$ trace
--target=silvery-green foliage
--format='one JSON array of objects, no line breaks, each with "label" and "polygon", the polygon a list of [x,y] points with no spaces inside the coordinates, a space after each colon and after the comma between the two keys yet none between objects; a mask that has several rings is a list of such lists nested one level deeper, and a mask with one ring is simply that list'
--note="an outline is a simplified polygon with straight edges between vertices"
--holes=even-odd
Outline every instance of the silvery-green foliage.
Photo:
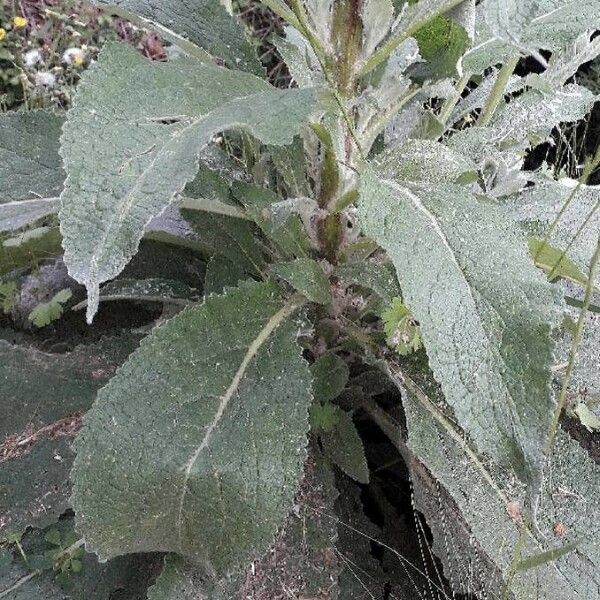
[{"label": "silvery-green foliage", "polygon": [[386,35],[392,23],[394,8],[391,0],[366,0],[362,7],[362,12],[361,16],[363,25],[363,52],[366,57],[370,56],[377,46]]},{"label": "silvery-green foliage", "polygon": [[374,85],[367,88],[358,100],[358,106],[357,133],[361,141],[366,147],[370,147],[374,141],[398,110],[399,106],[409,101],[414,94],[410,78],[404,74],[407,68],[420,61],[418,46],[414,38],[409,38],[399,45],[389,57],[380,80]]},{"label": "silvery-green foliage", "polygon": [[289,26],[285,28],[285,37],[274,36],[273,42],[280,53],[288,68],[292,77],[298,85],[298,87],[307,87],[320,86],[324,84],[324,77],[317,58],[314,51],[303,37],[295,28]]},{"label": "silvery-green foliage", "polygon": [[[160,550],[180,553],[197,565],[208,579],[219,581],[266,551],[282,519],[290,508],[296,484],[304,462],[310,398],[310,375],[296,342],[301,325],[292,303],[285,304],[275,284],[255,282],[207,299],[204,304],[181,312],[149,337],[101,393],[86,417],[76,448],[73,501],[80,530],[85,532],[87,546],[104,559],[128,553]],[[257,506],[261,506],[261,519],[252,518]],[[280,456],[276,466],[270,462],[274,451]]]},{"label": "silvery-green foliage", "polygon": [[334,0],[305,0],[304,2],[308,16],[315,31],[322,42],[326,44],[330,42],[330,37],[332,21],[332,13],[334,5]]},{"label": "silvery-green foliage", "polygon": [[[439,184],[421,183],[400,171],[391,173],[385,164],[362,175],[359,211],[365,233],[380,243],[395,264],[404,301],[418,320],[433,372],[462,427],[470,434],[480,450],[511,466],[524,481],[539,477],[542,449],[551,418],[550,367],[552,356],[551,329],[559,323],[559,305],[556,295],[530,261],[525,248],[524,236],[520,236],[502,210],[483,204],[472,194],[452,182],[462,170],[457,158],[438,174]],[[404,153],[399,149],[396,160],[401,161]]]},{"label": "silvery-green foliage", "polygon": [[[106,559],[137,552],[169,553],[149,598],[233,598],[242,587],[247,596],[288,591],[288,575],[298,597],[369,598],[351,577],[357,559],[383,596],[387,574],[362,545],[349,543],[336,518],[368,528],[345,476],[366,485],[375,478],[360,432],[372,398],[390,390],[372,375],[380,367],[401,390],[407,430],[386,431],[414,474],[416,504],[429,520],[439,554],[450,531],[463,561],[442,556],[446,576],[458,591],[469,591],[462,573],[481,567],[479,590],[494,598],[511,577],[510,563],[519,532],[514,506],[533,520],[522,550],[528,556],[567,544],[561,557],[518,573],[511,585],[517,598],[592,598],[598,595],[597,467],[566,433],[560,432],[549,462],[543,454],[556,404],[554,393],[573,338],[560,329],[565,304],[581,302],[582,291],[550,282],[529,253],[528,236],[543,237],[556,215],[562,216],[548,238],[586,275],[598,239],[598,188],[523,168],[532,147],[552,140],[554,128],[585,118],[599,97],[572,78],[580,66],[600,53],[598,0],[480,1],[464,0],[364,1],[355,17],[341,24],[335,1],[264,2],[288,22],[274,42],[297,87],[279,91],[266,82],[251,44],[218,0],[121,0],[120,9],[135,11],[179,48],[166,62],[152,62],[124,44],[108,43],[82,79],[67,120],[44,112],[0,117],[0,230],[22,229],[53,213],[61,190],[60,225],[68,272],[88,289],[88,318],[93,318],[101,298],[163,303],[166,313],[95,399],[75,444],[71,503],[87,549]],[[46,516],[53,519],[66,507],[66,471],[74,454],[65,441],[42,444],[3,471],[12,477],[21,464],[28,478],[38,460],[46,474],[7,510],[12,533],[33,522],[26,512],[50,480],[61,484]],[[183,247],[206,264],[198,281],[167,274],[123,275],[142,239]],[[425,347],[391,361],[381,315],[400,301]],[[33,378],[29,368],[39,351],[6,347],[5,362],[26,358],[4,378],[22,385],[26,414],[47,378]],[[516,55],[540,57],[543,49],[553,53],[538,74],[512,75],[500,66]],[[81,369],[82,393],[74,405],[86,411],[106,372],[94,379],[87,364]],[[52,358],[64,402],[72,402],[76,379],[64,359]],[[569,389],[597,384],[593,361],[582,360]],[[584,331],[582,351],[597,355],[597,331]],[[53,391],[44,407],[60,420]],[[50,456],[58,446],[67,460],[58,467]],[[557,521],[568,530],[564,539],[553,541]],[[431,503],[432,480],[445,518]],[[120,364],[125,344],[109,363]],[[18,233],[35,239],[37,229]],[[335,54],[347,42],[347,57]]]},{"label": "silvery-green foliage", "polygon": [[[86,286],[89,295],[88,320],[92,319],[97,309],[99,284],[116,276],[135,253],[146,224],[164,209],[194,176],[198,168],[198,156],[216,132],[233,127],[246,127],[265,142],[273,144],[289,143],[313,109],[315,98],[313,90],[281,92],[253,76],[208,65],[192,59],[180,58],[168,64],[154,64],[124,45],[108,44],[99,60],[84,77],[63,131],[62,143],[67,179],[61,201],[61,230],[64,238],[65,258],[71,275]],[[80,139],[95,136],[94,152],[77,146]],[[126,95],[132,100],[122,106],[114,90]],[[83,200],[91,195],[94,209],[91,213]],[[286,128],[273,124],[284,117],[288,120]],[[128,127],[133,127],[137,135],[130,135]]]},{"label": "silvery-green foliage", "polygon": [[[192,44],[205,51],[205,60],[210,60],[210,56],[218,56],[227,66],[259,74],[262,68],[241,23],[229,15],[222,2],[212,0],[171,0],[167,3],[158,3],[151,0],[95,0],[96,4],[110,8],[115,7],[143,17],[150,26],[157,26],[159,33],[170,30],[178,37],[185,41],[189,40]],[[189,52],[190,47],[183,44],[183,50]]]}]

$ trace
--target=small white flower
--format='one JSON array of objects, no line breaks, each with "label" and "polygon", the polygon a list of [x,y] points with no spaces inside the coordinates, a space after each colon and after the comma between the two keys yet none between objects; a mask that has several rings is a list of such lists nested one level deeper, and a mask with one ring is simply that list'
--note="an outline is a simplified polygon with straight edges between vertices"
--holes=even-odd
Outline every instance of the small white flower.
[{"label": "small white flower", "polygon": [[80,48],[74,47],[69,47],[63,54],[63,62],[69,65],[75,64],[80,66],[84,61],[85,55],[84,51]]},{"label": "small white flower", "polygon": [[53,87],[56,83],[56,79],[55,75],[48,71],[44,71],[42,72],[38,72],[35,77],[35,84],[38,86]]},{"label": "small white flower", "polygon": [[24,55],[24,61],[26,66],[31,67],[39,63],[42,59],[42,55],[40,51],[36,49],[28,50]]}]

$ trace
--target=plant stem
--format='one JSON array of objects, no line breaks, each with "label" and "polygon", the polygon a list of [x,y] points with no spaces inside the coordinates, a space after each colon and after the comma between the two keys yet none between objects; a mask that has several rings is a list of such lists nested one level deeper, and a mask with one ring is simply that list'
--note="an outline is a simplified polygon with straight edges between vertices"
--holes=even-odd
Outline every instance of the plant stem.
[{"label": "plant stem", "polygon": [[334,3],[333,14],[332,37],[336,53],[336,80],[337,88],[343,97],[351,97],[355,94],[356,82],[355,68],[362,46],[362,25],[361,16],[363,0],[346,0]]},{"label": "plant stem", "polygon": [[520,58],[520,55],[514,55],[503,65],[498,74],[495,82],[486,101],[485,105],[477,121],[477,125],[483,127],[487,126],[493,117],[498,106],[503,97],[510,78],[516,67]]},{"label": "plant stem", "polygon": [[586,285],[583,303],[579,316],[569,355],[568,362],[557,405],[555,409],[544,450],[544,455],[548,457],[552,449],[555,437],[558,430],[560,418],[567,402],[568,392],[577,354],[584,332],[587,313],[593,294],[594,288],[594,284],[598,271],[600,263],[600,237],[599,235],[596,248],[590,264],[588,281]]},{"label": "plant stem", "polygon": [[460,98],[471,77],[471,73],[467,73],[459,79],[454,88],[452,95],[445,100],[438,116],[438,120],[444,125],[445,125],[453,110]]},{"label": "plant stem", "polygon": [[235,218],[253,221],[253,220],[242,208],[215,200],[211,200],[204,198],[197,198],[181,197],[179,204],[180,208],[208,212],[218,214]]}]

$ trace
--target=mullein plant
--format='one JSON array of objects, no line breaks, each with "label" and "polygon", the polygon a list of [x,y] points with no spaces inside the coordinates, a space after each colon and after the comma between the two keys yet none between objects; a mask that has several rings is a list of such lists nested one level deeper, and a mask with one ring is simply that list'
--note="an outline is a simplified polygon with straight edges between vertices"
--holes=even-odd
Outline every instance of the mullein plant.
[{"label": "mullein plant", "polygon": [[[427,519],[445,576],[455,592],[498,598],[594,599],[600,594],[600,473],[592,457],[560,427],[561,418],[584,383],[592,396],[600,390],[595,294],[598,289],[600,191],[589,182],[600,162],[600,149],[581,166],[579,179],[556,179],[546,165],[527,171],[525,157],[560,125],[585,118],[599,97],[573,80],[578,67],[600,54],[600,2],[596,0],[417,0],[264,0],[286,25],[273,40],[294,81],[289,90],[271,87],[239,23],[215,0],[156,2],[124,0],[106,9],[155,30],[170,44],[166,62],[152,62],[124,44],[110,41],[83,76],[67,117],[38,112],[6,115],[0,120],[1,225],[6,233],[58,211],[64,258],[71,277],[87,288],[87,320],[91,324],[100,304],[116,296],[157,301],[182,309],[150,331],[110,380],[88,386],[93,403],[64,466],[67,491],[53,513],[72,507],[85,550],[112,564],[134,553],[165,553],[162,571],[148,593],[149,599],[280,597],[293,579],[297,597],[369,598],[356,572],[379,576],[373,565],[349,563],[336,551],[342,537],[340,504],[351,501],[338,473],[366,484],[370,470],[353,416],[368,414],[397,447],[411,474],[415,506]],[[120,276],[144,237],[191,248],[208,259],[201,297],[172,280],[134,280]],[[356,373],[378,374],[401,392],[402,424],[368,395],[349,394]],[[7,530],[14,534],[39,521],[11,511]],[[519,76],[519,62],[528,57],[536,72]],[[285,546],[285,566],[268,563]],[[7,365],[18,349],[3,349]]]}]

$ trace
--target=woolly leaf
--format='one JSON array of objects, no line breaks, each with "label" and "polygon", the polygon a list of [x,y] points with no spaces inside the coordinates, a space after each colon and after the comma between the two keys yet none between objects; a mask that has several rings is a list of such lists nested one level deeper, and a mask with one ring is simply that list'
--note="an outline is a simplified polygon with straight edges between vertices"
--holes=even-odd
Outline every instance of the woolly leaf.
[{"label": "woolly leaf", "polygon": [[62,197],[61,220],[65,257],[71,275],[87,287],[89,299],[87,317],[91,321],[97,309],[99,284],[116,276],[135,253],[144,230],[151,218],[161,212],[195,175],[198,169],[199,154],[217,132],[234,127],[244,127],[267,144],[289,144],[313,109],[316,96],[313,90],[276,90],[256,77],[183,58],[166,63],[150,62],[133,49],[121,44],[106,44],[96,64],[85,73],[64,127],[61,141],[67,179]]},{"label": "woolly leaf", "polygon": [[0,231],[16,230],[46,216],[58,212],[58,196],[62,188],[64,173],[61,159],[58,153],[60,131],[64,118],[49,111],[33,111],[18,113],[5,113],[0,115]]},{"label": "woolly leaf", "polygon": [[362,15],[361,13],[363,36],[363,52],[366,57],[370,56],[377,46],[387,34],[392,23],[394,8],[391,0],[366,0],[362,5]]},{"label": "woolly leaf", "polygon": [[207,583],[202,574],[195,565],[187,562],[180,556],[172,554],[165,557],[162,571],[154,585],[149,588],[148,593],[148,600],[208,600]]},{"label": "woolly leaf", "polygon": [[[294,509],[288,514],[269,551],[248,570],[242,584],[243,596],[249,598],[286,598],[292,589],[297,598],[337,598],[337,578],[342,566],[336,552],[337,522],[332,516],[337,495],[333,473],[319,452],[312,448],[294,502]],[[236,596],[224,596],[224,600]]]},{"label": "woolly leaf", "polygon": [[[209,580],[217,581],[264,553],[290,507],[306,454],[307,413],[311,400],[310,375],[295,339],[302,324],[291,317],[296,306],[284,303],[275,284],[251,282],[217,297],[209,296],[202,305],[186,309],[151,334],[103,390],[86,416],[76,447],[77,456],[72,472],[74,487],[72,499],[80,531],[85,537],[87,546],[104,559],[126,553],[144,551],[178,552],[196,565]],[[255,519],[258,506],[261,518]]]},{"label": "woolly leaf", "polygon": [[30,112],[12,112],[0,114],[0,225],[3,221],[6,203],[50,197],[59,195],[62,189],[64,174],[59,153],[59,137],[64,117],[49,111],[34,111]]},{"label": "woolly leaf", "polygon": [[337,492],[334,486],[332,473],[325,465],[322,457],[318,456],[308,458],[293,506],[268,551],[261,557],[253,562],[251,568],[235,577],[214,585],[203,577],[201,571],[194,565],[175,555],[167,556],[162,573],[149,591],[148,600],[227,600],[241,596],[251,598],[283,598],[292,588],[300,597],[313,598],[320,597],[325,591],[330,592],[335,589],[335,581],[340,568],[335,555],[334,545],[337,535],[335,520],[330,517]]},{"label": "woolly leaf", "polygon": [[511,465],[520,478],[529,480],[539,474],[541,449],[551,420],[550,368],[552,359],[551,328],[558,323],[560,314],[556,293],[534,266],[527,253],[525,239],[498,208],[482,203],[463,188],[452,184],[438,185],[424,184],[402,185],[394,180],[380,178],[368,167],[362,177],[359,211],[364,232],[381,244],[395,265],[404,300],[418,321],[432,370],[459,422],[472,437],[481,451],[488,453],[502,463]]},{"label": "woolly leaf", "polygon": [[297,215],[290,215],[282,226],[278,226],[268,217],[269,211],[280,198],[270,190],[241,182],[236,182],[232,187],[232,192],[235,197],[245,208],[248,215],[252,218],[268,239],[272,241],[278,251],[284,258],[289,259],[295,257],[308,257],[309,245],[306,233],[303,228],[302,223]]},{"label": "woolly leaf", "polygon": [[480,73],[488,67],[503,62],[516,53],[532,53],[541,63],[545,62],[537,50],[543,49],[557,52],[575,41],[581,33],[598,28],[600,24],[600,2],[596,0],[545,0],[541,2],[534,0],[519,1],[515,0],[488,0],[480,3],[477,9],[476,32],[473,48],[466,53],[462,59],[462,67],[465,72]]},{"label": "woolly leaf", "polygon": [[321,403],[316,401],[311,407],[310,412],[310,418],[311,428],[316,431],[322,431],[327,432],[333,430],[338,422],[339,416],[338,407],[330,402]]},{"label": "woolly leaf", "polygon": [[352,285],[372,290],[382,301],[384,305],[390,304],[393,298],[400,295],[400,289],[395,275],[392,268],[374,261],[369,261],[365,263],[348,263],[340,265],[335,269],[335,275],[340,278],[343,283]]},{"label": "woolly leaf", "polygon": [[218,294],[222,294],[225,289],[229,287],[237,287],[239,281],[245,279],[244,269],[239,263],[230,261],[223,257],[215,254],[208,263],[206,273],[203,290],[205,295]]},{"label": "woolly leaf", "polygon": [[529,187],[520,194],[510,199],[510,205],[515,219],[534,235],[543,236],[560,211],[564,208],[561,216],[551,234],[549,241],[554,247],[565,248],[570,244],[581,226],[587,223],[569,249],[569,257],[585,275],[589,269],[589,262],[594,252],[597,240],[597,233],[600,229],[600,189],[596,186],[582,185],[571,179],[565,178],[558,181],[550,179],[540,179],[535,181],[535,185]]}]

